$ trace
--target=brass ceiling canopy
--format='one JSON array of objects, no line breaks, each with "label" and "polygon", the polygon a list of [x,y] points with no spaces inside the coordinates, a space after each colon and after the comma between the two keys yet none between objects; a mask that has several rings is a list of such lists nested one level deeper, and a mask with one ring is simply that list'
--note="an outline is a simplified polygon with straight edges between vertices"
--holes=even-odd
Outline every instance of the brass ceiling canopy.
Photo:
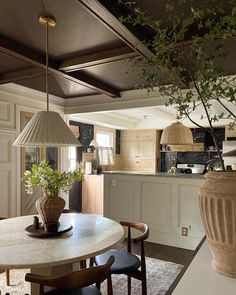
[{"label": "brass ceiling canopy", "polygon": [[44,15],[40,16],[39,17],[39,23],[42,25],[48,25],[50,27],[55,27],[56,25],[56,21],[54,17],[52,16],[47,15],[43,16]]}]

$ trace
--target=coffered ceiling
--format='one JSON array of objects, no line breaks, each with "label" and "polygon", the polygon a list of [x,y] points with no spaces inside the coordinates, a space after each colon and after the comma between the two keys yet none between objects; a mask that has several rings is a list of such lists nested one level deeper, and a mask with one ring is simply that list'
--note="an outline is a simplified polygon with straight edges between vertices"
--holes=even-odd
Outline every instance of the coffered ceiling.
[{"label": "coffered ceiling", "polygon": [[134,85],[141,82],[137,76],[127,74],[127,64],[122,60],[140,54],[152,54],[133,33],[126,29],[110,11],[115,11],[121,16],[120,6],[113,1],[57,0],[1,0],[0,5],[0,18],[1,22],[0,29],[0,84],[12,82],[44,92],[45,76],[45,28],[39,25],[38,16],[45,12],[55,17],[57,24],[55,28],[51,28],[49,32],[49,49],[50,93],[65,98],[77,97],[86,95],[105,94],[112,97],[120,97],[120,91],[132,89]]},{"label": "coffered ceiling", "polygon": [[[5,84],[11,82],[41,91],[45,91],[45,28],[38,24],[39,15],[46,12],[55,17],[57,25],[49,30],[49,93],[65,99],[79,97],[86,97],[103,94],[115,99],[120,97],[122,92],[133,89],[136,85],[144,82],[135,73],[130,71],[127,64],[124,60],[139,55],[152,56],[153,52],[142,43],[144,37],[151,36],[152,32],[149,28],[126,27],[118,21],[119,17],[127,12],[123,6],[118,4],[118,0],[19,0],[0,0],[0,84]],[[147,0],[137,0],[138,5],[150,14],[161,19],[165,20],[163,9],[165,1]],[[235,40],[228,44],[231,62],[227,63],[228,74],[236,74],[236,59]]]}]

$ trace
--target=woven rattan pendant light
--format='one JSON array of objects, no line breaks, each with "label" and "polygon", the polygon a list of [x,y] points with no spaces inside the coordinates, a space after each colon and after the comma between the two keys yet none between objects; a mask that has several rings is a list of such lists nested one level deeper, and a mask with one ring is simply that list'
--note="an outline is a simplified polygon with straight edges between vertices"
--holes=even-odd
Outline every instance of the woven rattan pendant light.
[{"label": "woven rattan pendant light", "polygon": [[40,16],[39,21],[40,24],[46,26],[46,91],[47,111],[40,111],[34,114],[32,118],[17,138],[13,144],[14,146],[25,147],[60,147],[77,146],[81,146],[80,142],[77,140],[69,128],[60,115],[56,112],[49,111],[49,102],[48,79],[48,33],[49,27],[54,27],[56,24],[54,17],[50,16]]},{"label": "woven rattan pendant light", "polygon": [[167,127],[163,130],[160,142],[160,144],[173,145],[184,145],[193,144],[193,138],[192,133],[190,129],[179,122],[176,122]]}]

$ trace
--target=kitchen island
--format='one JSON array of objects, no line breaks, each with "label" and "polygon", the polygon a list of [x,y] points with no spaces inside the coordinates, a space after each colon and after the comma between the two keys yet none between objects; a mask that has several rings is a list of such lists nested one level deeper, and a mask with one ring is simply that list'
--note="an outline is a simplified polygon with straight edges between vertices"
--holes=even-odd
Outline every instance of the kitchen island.
[{"label": "kitchen island", "polygon": [[204,232],[198,207],[198,194],[199,188],[203,180],[203,174],[178,174],[156,173],[147,173],[128,171],[111,171],[104,173],[104,216],[111,218],[118,221],[125,220],[148,223],[150,230],[150,234],[149,241],[182,248],[194,250],[200,242],[204,236]]}]

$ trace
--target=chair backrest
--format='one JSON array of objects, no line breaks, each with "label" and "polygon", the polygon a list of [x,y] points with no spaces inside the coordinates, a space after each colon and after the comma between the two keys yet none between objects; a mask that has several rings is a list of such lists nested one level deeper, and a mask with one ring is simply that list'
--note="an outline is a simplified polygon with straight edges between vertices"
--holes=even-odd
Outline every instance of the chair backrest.
[{"label": "chair backrest", "polygon": [[124,221],[120,221],[120,223],[123,227],[124,226],[128,227],[128,239],[131,239],[131,228],[133,228],[142,232],[142,235],[139,236],[133,239],[134,243],[148,239],[149,235],[149,228],[146,224],[142,223],[137,223]]},{"label": "chair backrest", "polygon": [[[144,242],[149,236],[149,226],[143,223],[137,223],[124,221],[120,221],[120,224],[123,226],[128,227],[127,246],[127,251],[130,252],[131,252],[131,241],[133,240],[133,242],[136,243],[140,242],[141,252],[141,264],[144,269],[145,267],[145,259]],[[137,237],[133,238],[135,239],[132,239],[131,232],[131,228],[141,231],[142,234]]]},{"label": "chair backrest", "polygon": [[85,287],[91,285],[95,283],[100,283],[108,277],[108,282],[110,290],[108,294],[112,295],[112,289],[110,275],[110,268],[114,261],[114,256],[111,256],[104,265],[98,266],[93,267],[72,272],[68,273],[58,276],[50,276],[52,277],[38,275],[29,273],[26,273],[25,280],[32,283],[36,283],[40,285],[40,294],[44,294],[42,286],[46,286],[53,287],[59,289],[72,289]]}]

